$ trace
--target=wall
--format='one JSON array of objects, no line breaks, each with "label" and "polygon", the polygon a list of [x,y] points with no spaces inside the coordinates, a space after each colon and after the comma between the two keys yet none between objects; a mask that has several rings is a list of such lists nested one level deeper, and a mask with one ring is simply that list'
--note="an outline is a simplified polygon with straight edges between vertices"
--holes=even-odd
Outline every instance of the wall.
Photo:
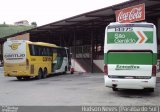
[{"label": "wall", "polygon": [[104,60],[93,60],[94,64],[96,64],[103,72],[104,70]]},{"label": "wall", "polygon": [[75,72],[86,72],[83,68],[76,60],[72,59],[71,58],[72,67],[74,68]]}]

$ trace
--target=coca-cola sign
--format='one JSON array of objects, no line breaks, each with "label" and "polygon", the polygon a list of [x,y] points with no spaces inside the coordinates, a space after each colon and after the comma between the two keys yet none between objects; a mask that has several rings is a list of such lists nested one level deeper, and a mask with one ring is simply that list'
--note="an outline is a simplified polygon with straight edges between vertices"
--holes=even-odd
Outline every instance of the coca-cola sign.
[{"label": "coca-cola sign", "polygon": [[127,23],[137,21],[145,20],[145,4],[141,4],[139,5],[134,6],[127,8],[123,8],[125,9],[115,11],[116,17],[116,21],[122,23]]}]

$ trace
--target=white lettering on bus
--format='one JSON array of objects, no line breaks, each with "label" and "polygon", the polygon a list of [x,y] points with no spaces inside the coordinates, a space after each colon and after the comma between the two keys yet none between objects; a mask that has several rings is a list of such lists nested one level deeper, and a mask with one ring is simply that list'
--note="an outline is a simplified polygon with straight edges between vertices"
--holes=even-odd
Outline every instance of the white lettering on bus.
[{"label": "white lettering on bus", "polygon": [[123,34],[115,33],[115,36],[114,43],[135,43],[136,41],[136,40],[131,38],[129,39],[130,38],[125,38],[125,34]]}]

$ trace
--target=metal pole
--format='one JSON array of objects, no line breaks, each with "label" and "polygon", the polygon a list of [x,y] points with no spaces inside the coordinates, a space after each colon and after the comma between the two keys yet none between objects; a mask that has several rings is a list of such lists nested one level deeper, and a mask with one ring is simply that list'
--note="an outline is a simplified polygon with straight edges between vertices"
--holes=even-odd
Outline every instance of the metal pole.
[{"label": "metal pole", "polygon": [[74,53],[73,56],[75,60],[76,57],[76,35],[74,30],[74,44],[73,42],[74,48]]},{"label": "metal pole", "polygon": [[93,40],[93,31],[91,31],[91,73],[93,73],[93,60],[94,50],[94,46],[93,43],[94,45]]},{"label": "metal pole", "polygon": [[[157,30],[157,48],[159,52],[160,46],[160,30],[159,32],[160,28],[160,18],[158,18],[157,21],[158,24],[157,27],[158,25]],[[160,69],[160,63],[159,56],[160,54],[158,54],[157,61],[159,62],[157,62],[159,66],[159,71]]]}]

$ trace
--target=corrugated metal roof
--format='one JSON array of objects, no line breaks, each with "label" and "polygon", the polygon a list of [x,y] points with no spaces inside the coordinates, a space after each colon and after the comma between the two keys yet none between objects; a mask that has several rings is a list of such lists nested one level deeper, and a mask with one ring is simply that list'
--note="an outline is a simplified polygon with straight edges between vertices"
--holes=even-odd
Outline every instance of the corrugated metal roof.
[{"label": "corrugated metal roof", "polygon": [[143,3],[145,3],[146,17],[147,18],[155,16],[159,16],[160,14],[160,7],[159,9],[160,4],[160,0],[132,0],[112,6],[97,10],[82,14],[72,17],[68,18],[58,21],[51,23],[29,30],[14,34],[15,35],[9,35],[11,36],[4,37],[4,39],[7,38],[21,34],[26,33],[37,34],[35,33],[49,32],[66,31],[76,30],[83,29],[96,28],[104,26],[102,27],[104,27],[111,22],[115,21],[115,10],[117,10],[132,6],[137,5]]}]

